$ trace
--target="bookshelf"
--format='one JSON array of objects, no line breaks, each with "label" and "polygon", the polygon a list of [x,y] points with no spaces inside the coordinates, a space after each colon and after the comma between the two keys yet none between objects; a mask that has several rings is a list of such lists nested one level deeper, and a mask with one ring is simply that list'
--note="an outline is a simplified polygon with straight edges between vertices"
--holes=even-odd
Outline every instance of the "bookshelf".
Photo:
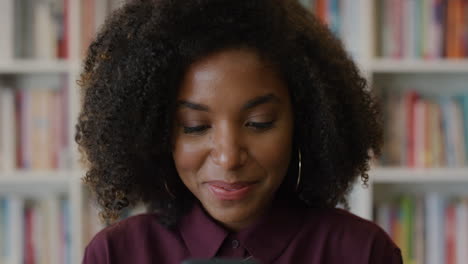
[{"label": "bookshelf", "polygon": [[[443,137],[444,155],[453,154],[463,144],[455,134],[448,132],[448,127],[467,122],[468,109],[462,110],[465,120],[454,119],[453,115],[443,116],[447,112],[443,98],[453,104],[454,96],[468,96],[468,56],[466,48],[466,34],[468,27],[468,9],[465,1],[406,0],[360,0],[360,16],[368,20],[360,24],[361,40],[365,43],[358,58],[360,68],[366,75],[373,89],[379,96],[386,94],[391,96],[396,94],[417,93],[419,105],[405,106],[405,103],[391,106],[406,114],[412,108],[419,113],[413,113],[414,132],[409,132],[408,116],[395,115],[399,118],[404,118],[406,129],[393,131],[391,120],[386,116],[386,136],[399,131],[408,137],[396,137],[404,142],[406,154],[398,153],[406,157],[395,163],[380,161],[371,168],[369,188],[365,189],[357,185],[351,196],[352,211],[365,218],[374,220],[387,231],[402,250],[404,263],[425,263],[434,264],[465,263],[468,255],[464,254],[468,248],[468,244],[465,238],[468,224],[467,212],[468,182],[468,162],[466,158],[467,144],[463,155],[458,151],[452,156],[464,156],[464,162],[450,163],[435,158],[436,136]],[[440,106],[442,115],[441,121],[436,116],[437,111],[428,108],[427,104]],[[425,155],[408,153],[408,146],[413,146],[413,152],[420,151],[421,145]],[[464,126],[464,140],[468,140],[467,125]],[[399,145],[399,141],[390,141],[386,137],[388,144]],[[442,130],[444,135],[434,136],[436,131]],[[439,125],[429,127],[424,125],[432,122]],[[452,146],[454,150],[447,149],[450,144],[459,146]],[[413,163],[407,160],[413,154]],[[413,139],[409,139],[408,133],[412,133]],[[385,100],[384,105],[391,104]]]},{"label": "bookshelf", "polygon": [[[390,1],[380,0],[360,0],[356,2],[360,20],[355,24],[361,40],[358,54],[355,58],[361,70],[367,77],[373,89],[383,90],[392,89],[399,92],[407,89],[406,84],[416,88],[419,92],[427,92],[432,95],[444,95],[456,93],[468,93],[468,59],[466,55],[455,58],[447,58],[443,56],[428,59],[413,55],[396,57],[388,56],[383,56],[380,40],[382,18],[382,5],[391,5]],[[468,166],[457,168],[410,168],[403,166],[391,166],[373,165],[370,172],[370,185],[367,189],[357,186],[352,196],[352,210],[357,214],[368,219],[373,219],[373,203],[377,195],[374,190],[376,186],[389,184],[402,186],[408,183],[455,184],[463,184],[468,189]],[[426,8],[444,1],[418,0],[411,10],[416,12],[419,6]],[[401,21],[405,20],[405,14],[400,14]],[[319,0],[308,2],[316,5]],[[394,1],[394,4],[401,3],[401,1]]]},{"label": "bookshelf", "polygon": [[[121,1],[58,0],[6,0],[0,2],[0,31],[2,35],[0,42],[0,264],[31,263],[32,258],[37,263],[81,263],[84,248],[91,234],[85,234],[88,220],[86,216],[87,200],[81,179],[84,173],[78,162],[78,155],[74,140],[74,128],[79,109],[78,88],[76,82],[79,76],[83,54],[83,47],[110,10],[117,7]],[[31,141],[34,135],[22,135],[15,126],[20,122],[15,115],[19,104],[17,94],[21,89],[33,104],[35,94],[55,94],[60,93],[60,99],[43,99],[41,110],[48,104],[59,102],[60,107],[46,112],[53,119],[61,116],[59,121],[46,121],[50,130],[58,133],[50,142],[63,141],[64,145],[56,149],[34,153],[34,146],[24,143],[24,147],[18,147],[16,141],[25,136]],[[56,156],[53,166],[35,167],[34,160],[52,154]],[[35,116],[35,111],[25,107],[25,126],[19,129],[31,126],[28,122],[44,116]],[[83,29],[83,16],[96,16],[95,25]],[[57,225],[56,229],[37,224],[49,220]],[[28,221],[32,221],[35,228],[28,239]],[[40,245],[49,242],[56,245],[52,249]],[[17,165],[19,155],[25,160],[25,164]],[[31,246],[32,250],[23,250],[24,246]],[[28,213],[34,217],[28,218]]]},{"label": "bookshelf", "polygon": [[[67,116],[62,121],[65,127],[67,147],[63,152],[64,158],[62,167],[50,169],[17,169],[16,166],[2,164],[0,168],[0,198],[6,198],[11,201],[12,214],[10,219],[13,224],[9,234],[12,249],[7,255],[0,253],[0,264],[18,264],[23,262],[22,239],[24,234],[22,228],[22,210],[23,196],[30,200],[37,200],[54,198],[68,200],[69,236],[67,241],[69,248],[64,261],[54,260],[48,263],[80,263],[84,247],[95,232],[99,229],[99,225],[89,223],[91,218],[96,217],[95,212],[90,212],[86,192],[81,183],[83,171],[78,164],[78,154],[74,142],[74,127],[79,109],[78,91],[76,81],[80,72],[83,49],[92,34],[104,20],[105,15],[121,4],[120,0],[95,1],[91,0],[49,0],[53,2],[61,2],[67,11],[63,17],[66,25],[67,36],[66,47],[68,54],[66,58],[22,57],[15,56],[15,23],[19,20],[14,15],[15,1],[30,5],[35,0],[7,0],[0,3],[0,32],[4,32],[6,37],[0,40],[0,91],[18,89],[22,86],[42,86],[55,85],[61,82],[66,89],[64,107]],[[320,16],[325,20],[330,17],[343,19],[329,22],[333,23],[336,34],[342,38],[347,49],[356,61],[362,72],[369,80],[373,88],[379,91],[389,90],[404,91],[410,86],[419,92],[439,96],[455,93],[468,93],[468,57],[420,59],[416,56],[396,58],[389,56],[381,56],[380,37],[380,23],[379,4],[390,0],[299,0],[310,8],[318,2],[329,3],[327,12],[335,12],[335,16],[327,16],[326,7]],[[375,206],[400,194],[439,192],[444,194],[468,196],[468,167],[409,168],[405,166],[386,166],[378,165],[371,168],[369,187],[364,189],[358,182],[351,194],[350,204],[353,212],[367,219],[375,219]],[[2,124],[15,124],[15,118],[10,108],[10,115],[0,111],[0,162],[7,163],[18,155],[14,142],[16,136],[14,128]],[[5,105],[0,96],[0,110],[4,110]],[[414,0],[423,3],[434,0]],[[3,234],[0,226],[0,240]],[[92,22],[87,24],[83,20]],[[0,242],[0,249],[4,245]],[[444,262],[432,262],[438,264]]]}]

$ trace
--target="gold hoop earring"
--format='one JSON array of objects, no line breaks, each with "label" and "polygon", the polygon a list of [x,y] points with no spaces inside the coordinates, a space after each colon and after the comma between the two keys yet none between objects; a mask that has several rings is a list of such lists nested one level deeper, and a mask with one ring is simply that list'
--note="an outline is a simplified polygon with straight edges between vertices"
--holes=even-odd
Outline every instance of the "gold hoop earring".
[{"label": "gold hoop earring", "polygon": [[175,199],[176,197],[169,189],[166,181],[164,181],[164,186],[166,190],[171,197]]},{"label": "gold hoop earring", "polygon": [[296,192],[298,189],[300,184],[301,178],[301,153],[299,149],[298,152],[298,174],[296,186]]}]

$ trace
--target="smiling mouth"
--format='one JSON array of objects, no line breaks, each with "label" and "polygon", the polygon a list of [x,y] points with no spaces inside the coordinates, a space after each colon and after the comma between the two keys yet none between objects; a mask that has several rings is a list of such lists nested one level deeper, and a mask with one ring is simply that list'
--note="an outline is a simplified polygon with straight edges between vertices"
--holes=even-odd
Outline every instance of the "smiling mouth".
[{"label": "smiling mouth", "polygon": [[222,181],[209,181],[211,182],[206,182],[210,185],[214,186],[228,190],[237,190],[245,187],[249,185],[251,185],[256,182],[243,182],[229,183]]},{"label": "smiling mouth", "polygon": [[256,182],[245,182],[229,183],[221,181],[211,181],[206,183],[208,186],[208,188],[215,197],[220,200],[240,200],[246,197],[256,186]]}]

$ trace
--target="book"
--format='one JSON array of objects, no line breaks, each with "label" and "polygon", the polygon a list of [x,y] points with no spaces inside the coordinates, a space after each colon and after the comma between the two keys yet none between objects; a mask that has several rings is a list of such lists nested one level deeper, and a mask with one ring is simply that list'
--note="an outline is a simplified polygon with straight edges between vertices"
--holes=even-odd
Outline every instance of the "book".
[{"label": "book", "polygon": [[327,18],[328,16],[328,24],[331,31],[338,37],[340,32],[341,22],[340,11],[339,7],[340,1],[338,0],[328,0],[327,13],[328,13]]},{"label": "book", "polygon": [[12,88],[6,87],[0,87],[0,152],[0,168],[6,171],[12,171],[15,167],[15,130],[14,99],[14,93]]},{"label": "book", "polygon": [[444,232],[444,220],[443,199],[439,193],[430,192],[425,198],[426,225],[425,228],[426,238],[425,242],[426,254],[425,260],[426,259],[428,264],[435,264],[444,263],[445,259]]},{"label": "book", "polygon": [[450,203],[446,206],[444,214],[445,243],[445,262],[443,263],[450,264],[455,264],[455,249],[456,251],[455,244],[455,235],[456,231],[455,222],[455,204],[451,203]]},{"label": "book", "polygon": [[13,42],[14,36],[14,31],[13,27],[14,23],[14,0],[2,0],[0,3],[0,31],[2,35],[0,39],[0,61],[7,61],[12,59],[14,54],[14,46]]},{"label": "book", "polygon": [[406,150],[407,148],[406,165],[409,167],[415,167],[416,165],[416,133],[417,132],[415,128],[416,124],[415,107],[416,103],[420,100],[420,96],[417,92],[413,91],[409,91],[404,98],[404,106],[407,112],[406,114],[405,125],[407,128],[406,133],[407,131],[406,138]]},{"label": "book", "polygon": [[414,167],[421,168],[428,167],[426,163],[427,157],[426,158],[427,148],[427,142],[426,137],[429,137],[428,132],[426,125],[427,121],[427,104],[426,100],[416,100],[414,107],[414,135],[413,133],[414,139],[414,154],[413,152]]},{"label": "book", "polygon": [[456,162],[455,155],[455,151],[453,141],[451,137],[453,134],[453,119],[451,119],[450,110],[450,98],[446,97],[440,99],[442,121],[441,123],[442,129],[445,133],[443,135],[444,147],[445,145],[444,165],[448,167],[454,167]]},{"label": "book", "polygon": [[417,12],[417,0],[402,0],[402,10],[403,12],[401,18],[403,22],[403,57],[410,59],[416,58],[416,40],[417,30],[416,26],[417,22],[415,15]]},{"label": "book", "polygon": [[24,199],[15,195],[11,195],[7,197],[8,201],[7,212],[7,228],[8,232],[6,241],[9,241],[8,246],[9,257],[10,263],[24,263],[25,260],[23,252],[24,241],[24,222],[25,222],[23,213]]},{"label": "book", "polygon": [[[457,96],[457,99],[460,105],[461,115],[463,126],[463,128],[461,128],[463,131],[465,147],[465,154],[468,153],[468,94],[464,94],[466,95],[461,95]],[[465,164],[468,164],[468,154],[465,160]]]},{"label": "book", "polygon": [[467,251],[468,245],[468,199],[460,199],[455,206],[455,221],[454,225],[455,233],[455,259],[454,263],[459,264],[465,263],[468,258],[468,249]]},{"label": "book", "polygon": [[359,34],[360,36],[359,27],[355,26],[360,24],[360,19],[358,15],[359,11],[359,5],[357,5],[351,0],[341,0],[339,3],[339,12],[340,22],[339,29],[339,35],[344,44],[345,47],[350,54],[352,58],[358,59],[360,55],[360,41]]},{"label": "book", "polygon": [[94,34],[95,34],[95,11],[94,13],[95,1],[93,0],[82,0],[84,1],[80,1],[81,5],[81,16],[84,22],[81,27],[81,44],[82,50],[81,54],[85,56],[87,49],[91,42]]},{"label": "book", "polygon": [[401,227],[399,237],[399,244],[401,248],[402,252],[403,262],[406,263],[410,263],[413,258],[413,244],[414,232],[413,234],[414,226],[414,220],[413,222],[414,214],[414,202],[412,197],[406,195],[401,197],[400,204],[400,221]]},{"label": "book", "polygon": [[453,123],[454,127],[453,136],[455,153],[456,165],[458,167],[463,167],[467,165],[465,162],[467,154],[466,153],[465,144],[464,121],[463,115],[462,111],[463,111],[462,107],[459,101],[454,98],[453,97],[451,106],[452,106]]},{"label": "book", "polygon": [[34,57],[36,58],[50,60],[56,58],[57,52],[57,24],[53,20],[51,4],[52,4],[51,0],[35,0],[33,8],[34,12],[33,16],[34,18],[33,22],[34,38]]},{"label": "book", "polygon": [[56,27],[56,57],[61,59],[65,59],[69,57],[68,51],[69,39],[69,8],[70,0],[52,0],[52,11],[53,21]]},{"label": "book", "polygon": [[421,195],[417,195],[415,199],[414,222],[413,244],[413,250],[412,261],[416,264],[422,264],[426,263],[424,257],[425,259],[424,248],[425,235],[424,202],[424,197]]},{"label": "book", "polygon": [[8,232],[7,225],[8,225],[7,216],[8,210],[7,206],[7,201],[4,197],[0,197],[0,263],[7,263],[9,257],[9,253],[7,239]]}]

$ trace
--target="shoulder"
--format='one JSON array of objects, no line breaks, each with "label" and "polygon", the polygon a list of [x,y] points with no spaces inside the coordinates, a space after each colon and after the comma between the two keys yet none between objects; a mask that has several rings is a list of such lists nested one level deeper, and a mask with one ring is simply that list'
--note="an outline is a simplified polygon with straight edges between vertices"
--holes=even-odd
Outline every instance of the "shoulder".
[{"label": "shoulder", "polygon": [[314,228],[319,227],[323,230],[334,230],[349,233],[354,236],[359,237],[364,236],[369,237],[367,236],[381,235],[390,239],[383,230],[383,229],[374,223],[342,209],[336,208],[328,208],[326,209],[308,209],[306,215],[305,228]]},{"label": "shoulder", "polygon": [[383,231],[379,226],[372,222],[345,210],[337,208],[328,208],[324,209],[308,209],[306,214],[306,218],[307,218],[316,224],[318,224],[323,227],[328,227],[328,228],[348,230],[352,232],[358,233],[364,230],[371,233]]},{"label": "shoulder", "polygon": [[140,248],[146,243],[148,239],[157,240],[159,236],[163,239],[169,236],[171,232],[158,223],[157,215],[153,214],[142,214],[140,215],[130,217],[105,228],[96,234],[86,247],[83,263],[113,263],[112,259],[118,257],[120,252],[134,252],[134,249]]},{"label": "shoulder", "polygon": [[[401,253],[398,247],[381,227],[374,223],[344,210],[336,208],[328,209],[309,209],[306,214],[306,220],[303,226],[305,233],[314,233],[314,237],[321,239],[331,246],[342,249],[339,251],[355,255],[351,252],[360,252],[360,258],[370,261],[366,263],[400,263]],[[391,262],[383,262],[383,259],[395,259]]]},{"label": "shoulder", "polygon": [[113,241],[128,238],[133,236],[137,236],[142,233],[149,231],[151,229],[164,229],[159,223],[157,219],[157,215],[153,214],[139,214],[141,215],[132,216],[109,226],[105,228],[96,234],[90,243],[91,244],[95,241],[104,240],[108,240]]}]

